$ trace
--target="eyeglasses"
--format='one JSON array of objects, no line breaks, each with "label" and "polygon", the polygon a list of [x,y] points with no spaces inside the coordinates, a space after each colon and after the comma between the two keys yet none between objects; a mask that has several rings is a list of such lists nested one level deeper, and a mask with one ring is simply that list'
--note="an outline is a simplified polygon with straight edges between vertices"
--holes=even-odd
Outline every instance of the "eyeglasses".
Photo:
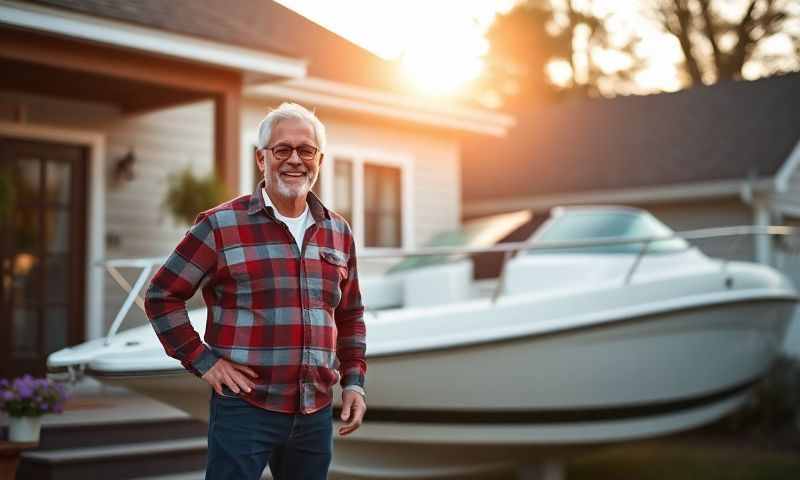
[{"label": "eyeglasses", "polygon": [[319,150],[317,147],[305,144],[295,147],[285,144],[281,144],[271,147],[266,147],[263,149],[271,151],[273,155],[277,160],[282,161],[289,159],[294,151],[296,150],[299,158],[305,161],[313,160]]}]

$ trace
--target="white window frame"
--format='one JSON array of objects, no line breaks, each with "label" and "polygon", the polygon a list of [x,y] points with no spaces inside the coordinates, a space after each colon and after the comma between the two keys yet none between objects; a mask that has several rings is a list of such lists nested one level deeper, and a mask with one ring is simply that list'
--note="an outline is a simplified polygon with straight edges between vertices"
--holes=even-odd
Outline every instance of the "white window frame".
[{"label": "white window frame", "polygon": [[[401,230],[402,234],[401,249],[413,249],[415,244],[413,222],[414,217],[413,188],[413,173],[414,157],[408,154],[345,144],[329,145],[321,166],[320,190],[323,203],[329,206],[334,205],[334,163],[338,157],[350,161],[352,166],[352,226],[357,248],[361,251],[380,250],[382,247],[365,247],[364,206],[364,163],[396,167],[401,170]],[[251,156],[252,148],[258,144],[257,131],[242,133],[239,189],[241,194],[252,194],[252,187],[257,169]]]},{"label": "white window frame", "polygon": [[379,250],[383,247],[365,247],[364,170],[365,163],[399,168],[401,172],[401,248],[406,249],[414,248],[414,241],[413,220],[414,216],[413,193],[413,170],[414,160],[411,155],[379,149],[366,148],[361,146],[336,144],[328,147],[326,157],[322,165],[322,182],[320,186],[323,202],[327,205],[334,205],[333,183],[334,179],[334,163],[338,157],[350,161],[352,165],[352,183],[353,187],[352,198],[352,226],[357,248],[362,251]]}]

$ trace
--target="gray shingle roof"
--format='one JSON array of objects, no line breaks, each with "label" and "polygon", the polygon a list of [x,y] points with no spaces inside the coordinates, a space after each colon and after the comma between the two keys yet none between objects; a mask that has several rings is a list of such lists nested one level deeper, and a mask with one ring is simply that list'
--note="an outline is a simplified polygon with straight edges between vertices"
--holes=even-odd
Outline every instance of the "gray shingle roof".
[{"label": "gray shingle roof", "polygon": [[753,173],[760,177],[774,175],[800,139],[800,72],[753,81],[740,81],[694,88],[674,93],[577,101],[522,113],[517,118],[517,124],[504,139],[468,138],[463,145],[463,200],[470,201],[598,190],[609,190],[744,178]]},{"label": "gray shingle roof", "polygon": [[395,63],[384,60],[285,7],[269,0],[23,0],[31,3],[172,32],[288,56],[309,60],[308,72],[309,76],[389,91],[404,92]]}]

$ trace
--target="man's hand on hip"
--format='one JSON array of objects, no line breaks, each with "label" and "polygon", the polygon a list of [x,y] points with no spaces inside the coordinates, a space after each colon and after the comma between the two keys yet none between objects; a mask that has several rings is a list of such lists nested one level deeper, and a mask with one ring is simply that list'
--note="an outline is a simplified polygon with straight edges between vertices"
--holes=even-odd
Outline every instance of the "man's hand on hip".
[{"label": "man's hand on hip", "polygon": [[201,378],[208,382],[219,395],[223,395],[221,386],[225,385],[236,394],[239,394],[241,389],[249,393],[256,385],[247,376],[254,378],[258,377],[255,371],[244,365],[234,363],[224,358],[220,358]]},{"label": "man's hand on hip", "polygon": [[362,423],[364,415],[367,409],[364,397],[359,393],[352,390],[344,390],[342,393],[342,409],[340,417],[342,421],[347,422],[338,428],[339,435],[345,436],[359,428]]}]

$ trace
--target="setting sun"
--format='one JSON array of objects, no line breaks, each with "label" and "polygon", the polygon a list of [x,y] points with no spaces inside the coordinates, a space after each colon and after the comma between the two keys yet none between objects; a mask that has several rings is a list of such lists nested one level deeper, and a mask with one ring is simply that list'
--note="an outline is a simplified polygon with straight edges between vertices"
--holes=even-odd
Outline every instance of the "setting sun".
[{"label": "setting sun", "polygon": [[422,94],[441,94],[453,93],[480,74],[483,68],[482,57],[489,47],[483,35],[496,14],[506,12],[515,5],[516,0],[488,1],[481,0],[437,1],[410,0],[403,2],[383,2],[348,0],[333,2],[311,2],[300,0],[279,0],[278,2],[384,58],[394,60],[399,59],[410,85]]},{"label": "setting sun", "polygon": [[462,31],[454,35],[452,31],[444,41],[434,43],[427,39],[422,39],[416,44],[405,50],[401,62],[405,74],[414,86],[423,93],[431,93],[442,94],[456,90],[469,81],[478,77],[483,68],[483,62],[480,56],[485,48],[463,48],[463,44],[471,42],[477,43],[478,38],[468,32]]}]

